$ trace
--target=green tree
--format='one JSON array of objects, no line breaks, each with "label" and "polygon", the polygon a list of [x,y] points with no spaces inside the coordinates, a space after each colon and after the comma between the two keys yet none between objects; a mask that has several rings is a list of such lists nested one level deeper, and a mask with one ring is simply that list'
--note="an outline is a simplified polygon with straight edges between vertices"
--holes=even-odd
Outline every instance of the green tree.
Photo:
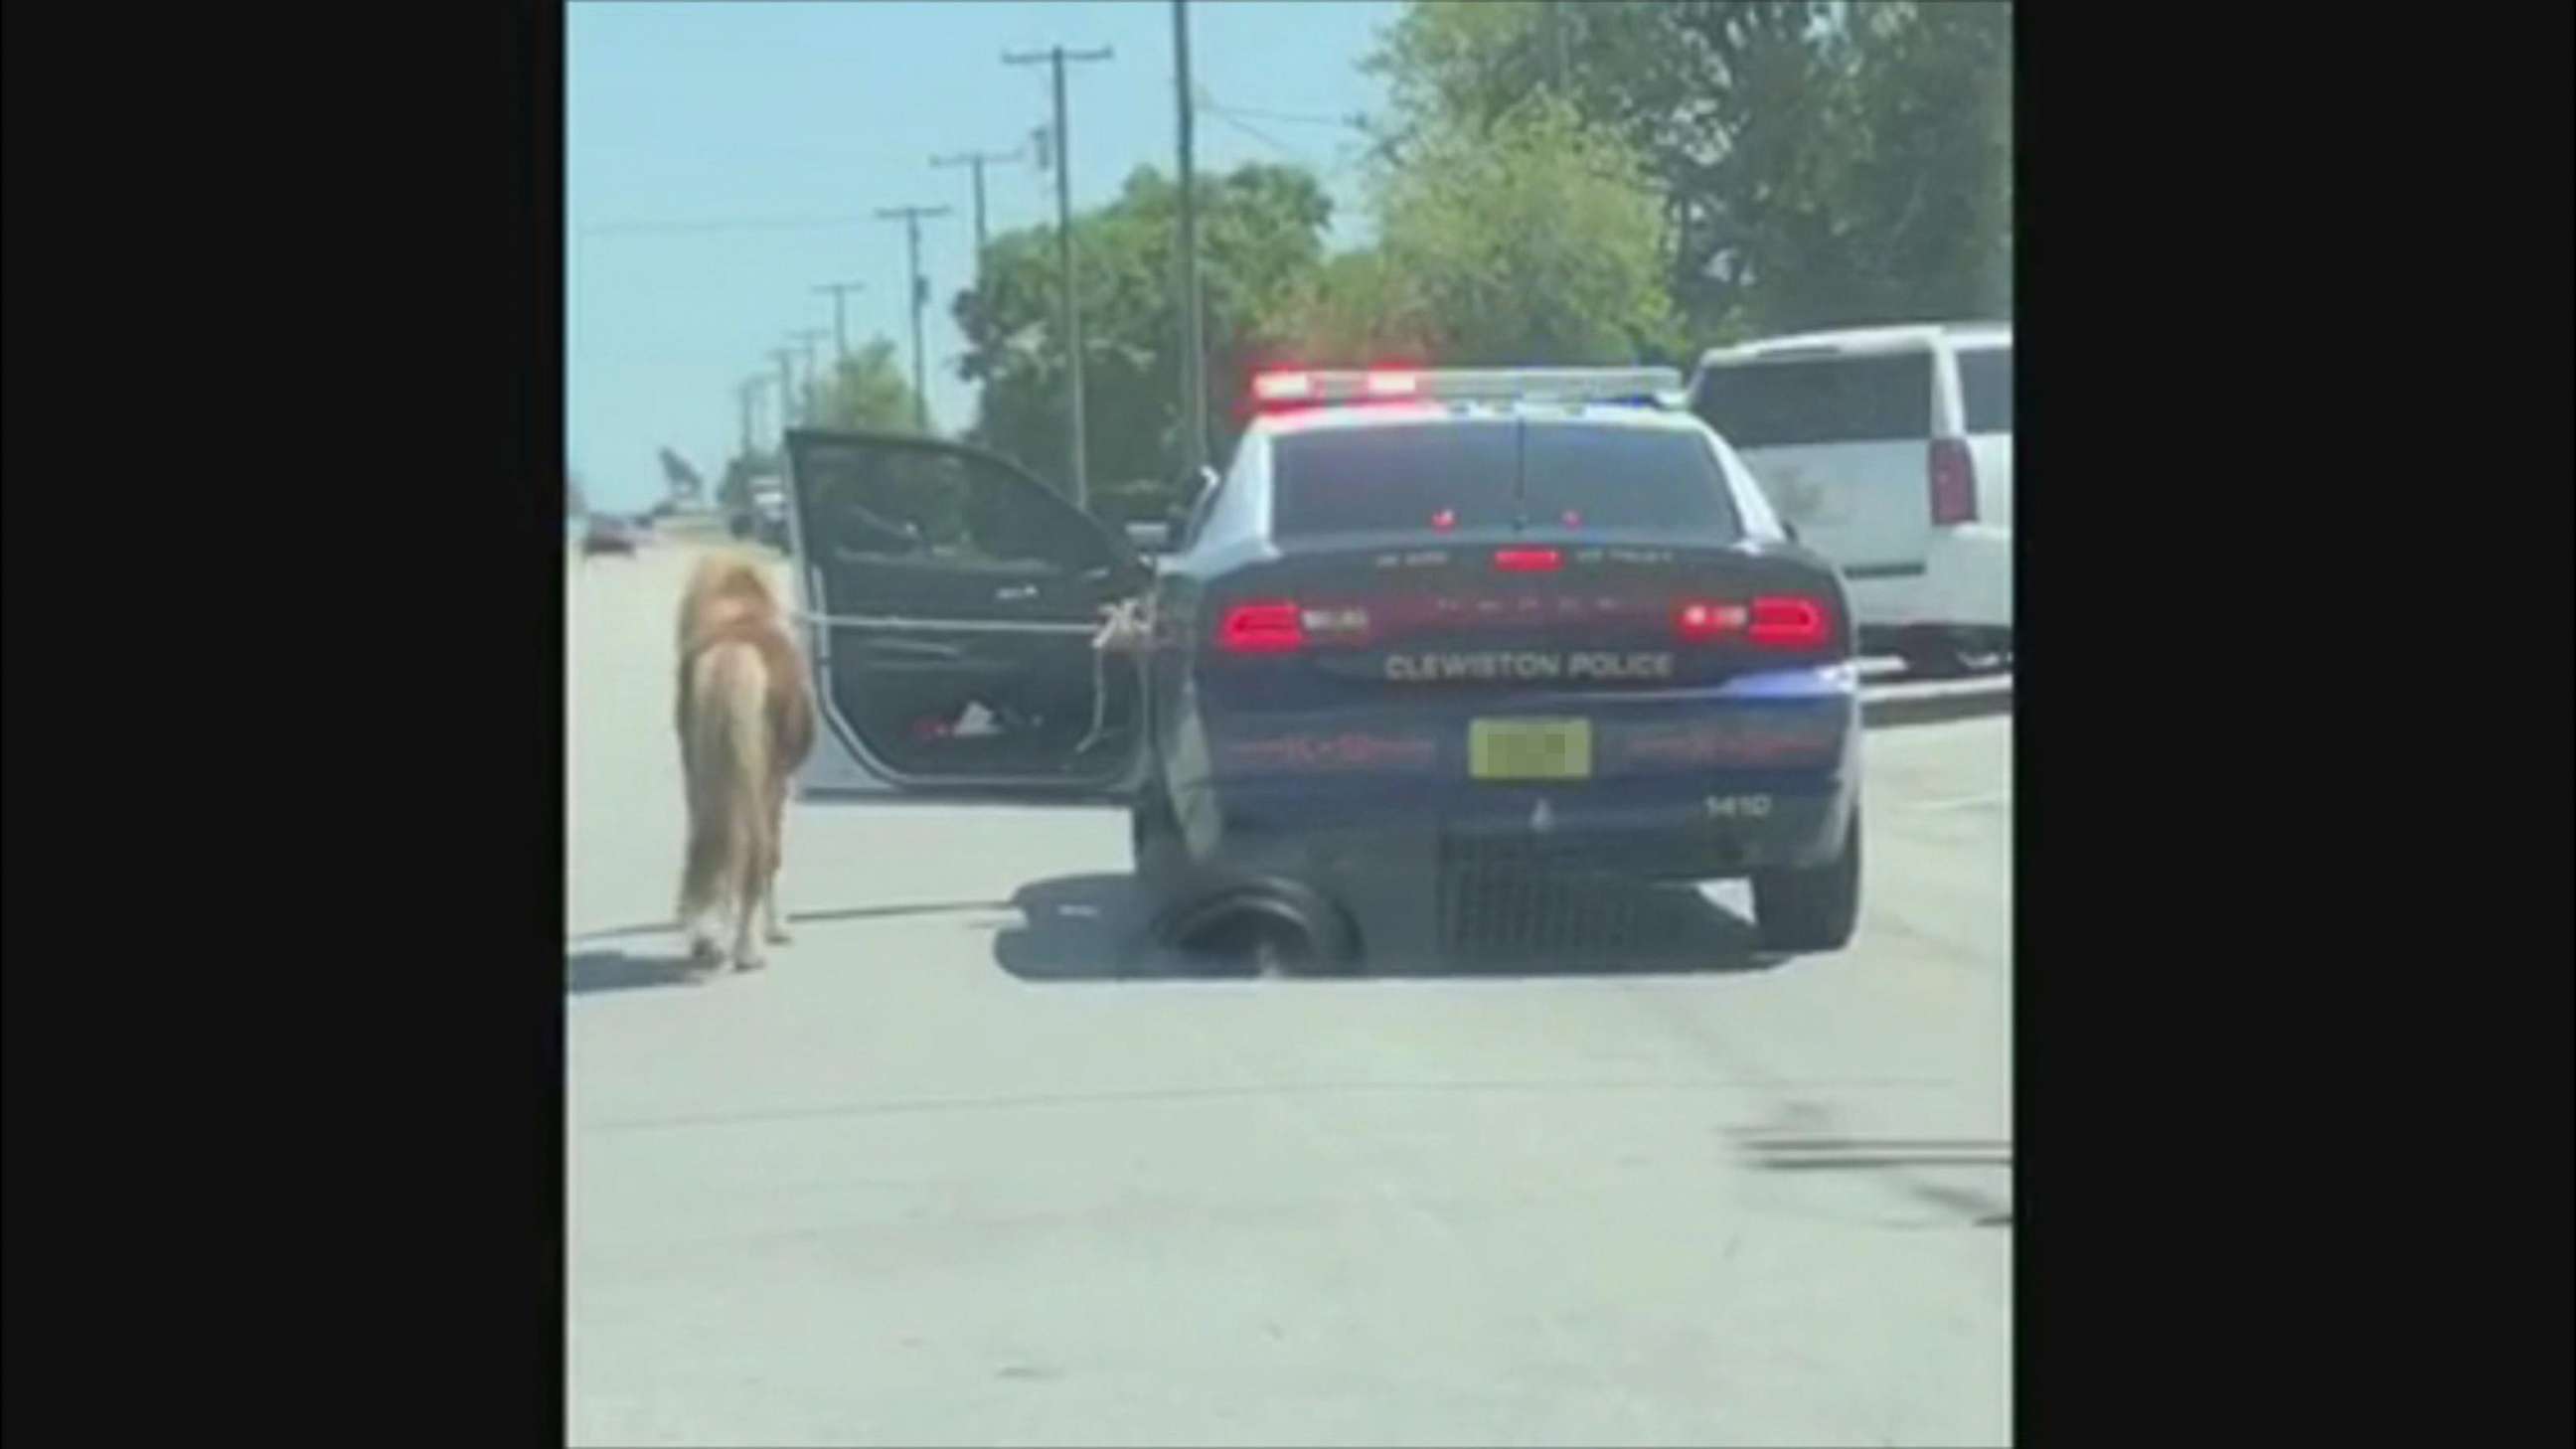
[{"label": "green tree", "polygon": [[[1791,0],[1596,0],[1559,6],[1556,19],[1565,59],[1560,90],[1582,116],[1624,136],[1655,180],[1669,224],[1666,285],[1694,345],[1744,333],[1881,318],[2009,314],[2009,5],[1987,1],[1927,5],[1881,0],[1859,6]],[[1442,128],[1486,129],[1528,102],[1557,72],[1544,7],[1533,0],[1424,0],[1407,8],[1365,66],[1388,80],[1391,109],[1375,123],[1382,155],[1399,162]]]},{"label": "green tree", "polygon": [[1422,290],[1379,249],[1342,252],[1299,278],[1276,298],[1262,320],[1261,334],[1283,357],[1318,365],[1361,366],[1391,362],[1428,361],[1437,357],[1438,330]]},{"label": "green tree", "polygon": [[831,375],[818,383],[814,425],[826,428],[913,434],[919,427],[914,395],[892,341],[877,335],[833,368]]},{"label": "green tree", "polygon": [[[1158,495],[1170,495],[1182,455],[1175,185],[1153,168],[1139,168],[1112,202],[1073,220],[1084,350],[1086,466],[1101,510],[1142,510],[1134,516],[1159,517]],[[1263,326],[1304,278],[1320,267],[1331,202],[1313,176],[1291,168],[1249,164],[1226,174],[1200,178],[1198,197],[1204,337],[1210,378],[1212,449],[1221,457],[1239,423],[1224,403],[1254,363],[1272,349]],[[981,406],[967,439],[1017,460],[1060,485],[1066,481],[1065,400],[1069,379],[1061,335],[1058,258],[1053,228],[1033,227],[999,234],[988,243],[980,285],[957,295],[953,312],[969,344],[959,375],[981,385]]]},{"label": "green tree", "polygon": [[1857,84],[1852,93],[1853,154],[1837,194],[1853,217],[1860,284],[1875,291],[1876,316],[2009,317],[2011,305],[2011,10],[1994,3],[1922,4],[1885,0],[1861,10],[1850,37]]},{"label": "green tree", "polygon": [[1398,333],[1419,327],[1442,365],[1587,365],[1670,357],[1680,340],[1664,283],[1669,227],[1652,182],[1633,150],[1609,129],[1583,121],[1568,101],[1540,91],[1482,124],[1465,122],[1419,128],[1405,152],[1383,164],[1372,188],[1382,238],[1377,260],[1350,264],[1337,279],[1383,314]]}]

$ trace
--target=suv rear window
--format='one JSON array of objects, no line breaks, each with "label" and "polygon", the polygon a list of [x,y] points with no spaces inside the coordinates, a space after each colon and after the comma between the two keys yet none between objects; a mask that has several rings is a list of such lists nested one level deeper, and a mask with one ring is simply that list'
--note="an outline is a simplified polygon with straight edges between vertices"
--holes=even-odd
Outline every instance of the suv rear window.
[{"label": "suv rear window", "polygon": [[1570,517],[1582,528],[1679,530],[1733,540],[1741,531],[1714,456],[1701,436],[1690,433],[1539,420],[1498,420],[1332,429],[1283,437],[1274,446],[1273,533],[1282,537],[1365,532],[1429,533],[1444,513],[1453,527],[1507,526],[1517,519],[1557,527]]},{"label": "suv rear window", "polygon": [[2013,392],[2012,349],[2005,347],[1961,351],[1957,355],[1966,431],[1973,434],[2013,432]]},{"label": "suv rear window", "polygon": [[1931,436],[1932,378],[1929,352],[1892,355],[1746,363],[1705,368],[1692,398],[1693,411],[1738,449],[1923,439]]}]

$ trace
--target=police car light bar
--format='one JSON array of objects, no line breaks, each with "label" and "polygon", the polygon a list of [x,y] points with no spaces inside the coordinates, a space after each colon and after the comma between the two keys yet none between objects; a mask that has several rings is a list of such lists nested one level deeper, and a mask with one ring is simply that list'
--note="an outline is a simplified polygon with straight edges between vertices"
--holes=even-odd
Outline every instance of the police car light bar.
[{"label": "police car light bar", "polygon": [[1684,387],[1680,374],[1669,366],[1615,369],[1298,370],[1260,373],[1253,380],[1254,399],[1263,405],[1322,404],[1368,400],[1622,402],[1669,403]]}]

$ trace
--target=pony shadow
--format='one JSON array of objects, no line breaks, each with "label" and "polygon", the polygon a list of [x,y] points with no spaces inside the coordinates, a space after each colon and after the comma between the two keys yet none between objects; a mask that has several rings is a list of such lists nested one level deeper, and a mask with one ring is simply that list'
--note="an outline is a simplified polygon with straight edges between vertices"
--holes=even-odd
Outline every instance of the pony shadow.
[{"label": "pony shadow", "polygon": [[611,948],[572,953],[566,960],[566,987],[568,994],[576,994],[697,984],[698,975],[683,954],[641,956]]}]

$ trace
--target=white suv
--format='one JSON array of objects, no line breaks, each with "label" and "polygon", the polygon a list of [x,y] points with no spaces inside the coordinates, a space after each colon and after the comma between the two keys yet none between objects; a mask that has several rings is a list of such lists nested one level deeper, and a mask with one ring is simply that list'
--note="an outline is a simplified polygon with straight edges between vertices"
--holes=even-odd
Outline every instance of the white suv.
[{"label": "white suv", "polygon": [[1844,574],[1857,610],[1864,650],[1900,653],[1916,671],[1949,672],[1979,656],[2009,656],[2012,636],[2012,327],[1990,323],[1895,326],[1779,337],[1706,352],[1689,389],[1690,408],[1733,446],[1802,541],[1831,559]]}]

